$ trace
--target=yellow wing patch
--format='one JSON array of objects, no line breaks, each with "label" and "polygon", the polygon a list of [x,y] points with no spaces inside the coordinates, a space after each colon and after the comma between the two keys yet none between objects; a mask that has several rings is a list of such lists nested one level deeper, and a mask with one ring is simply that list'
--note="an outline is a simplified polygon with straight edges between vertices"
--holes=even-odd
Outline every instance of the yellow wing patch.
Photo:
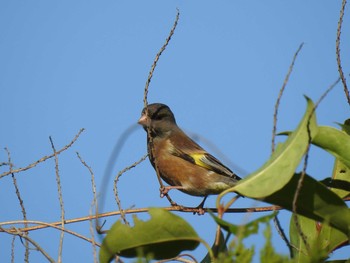
[{"label": "yellow wing patch", "polygon": [[193,158],[195,164],[202,167],[210,170],[211,168],[212,170],[212,166],[208,165],[207,163],[203,162],[203,159],[207,159],[206,158],[205,154],[199,153],[190,153],[192,154],[188,154]]}]

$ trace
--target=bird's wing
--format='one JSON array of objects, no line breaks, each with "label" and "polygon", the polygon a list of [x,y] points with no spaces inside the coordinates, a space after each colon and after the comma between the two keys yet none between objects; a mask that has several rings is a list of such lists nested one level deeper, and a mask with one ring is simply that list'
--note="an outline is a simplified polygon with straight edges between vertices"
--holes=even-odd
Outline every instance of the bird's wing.
[{"label": "bird's wing", "polygon": [[217,158],[208,153],[195,142],[184,134],[180,140],[170,140],[173,147],[172,154],[185,160],[211,171],[239,180],[240,178],[227,167],[220,162]]}]

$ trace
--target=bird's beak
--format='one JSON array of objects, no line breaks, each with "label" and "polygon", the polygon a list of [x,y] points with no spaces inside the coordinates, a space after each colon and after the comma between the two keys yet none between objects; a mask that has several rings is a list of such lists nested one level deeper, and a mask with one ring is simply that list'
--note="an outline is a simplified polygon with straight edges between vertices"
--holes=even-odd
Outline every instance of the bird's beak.
[{"label": "bird's beak", "polygon": [[143,114],[138,121],[138,125],[139,124],[143,126],[147,126],[149,122],[149,118],[145,115],[147,114]]}]

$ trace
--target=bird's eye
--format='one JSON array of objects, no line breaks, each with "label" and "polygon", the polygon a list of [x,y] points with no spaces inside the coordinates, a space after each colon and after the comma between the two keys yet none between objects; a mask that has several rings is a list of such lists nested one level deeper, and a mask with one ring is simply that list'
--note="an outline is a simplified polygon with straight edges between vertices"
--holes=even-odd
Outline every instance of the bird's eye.
[{"label": "bird's eye", "polygon": [[167,115],[159,113],[157,114],[156,114],[153,116],[152,116],[154,120],[161,120],[162,119]]}]

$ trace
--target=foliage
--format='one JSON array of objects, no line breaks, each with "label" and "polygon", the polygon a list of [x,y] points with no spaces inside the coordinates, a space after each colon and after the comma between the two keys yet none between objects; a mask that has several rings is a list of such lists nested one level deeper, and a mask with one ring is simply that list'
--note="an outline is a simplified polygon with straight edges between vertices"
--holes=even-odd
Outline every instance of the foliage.
[{"label": "foliage", "polygon": [[[286,256],[278,255],[274,250],[271,244],[271,233],[269,225],[265,230],[266,243],[260,254],[262,262],[322,262],[326,260],[329,254],[336,249],[349,243],[350,229],[350,211],[342,198],[350,196],[350,172],[350,137],[347,133],[350,129],[347,124],[342,125],[343,130],[316,125],[315,106],[307,97],[307,109],[297,128],[293,132],[289,132],[287,140],[279,145],[268,161],[259,169],[241,181],[236,186],[220,195],[217,203],[220,204],[222,196],[230,192],[237,192],[244,196],[278,205],[293,212],[290,224],[290,235],[294,258],[290,259]],[[119,247],[121,243],[125,243],[126,237],[122,233],[128,227],[119,222],[115,223],[105,239],[99,255],[103,258],[102,262],[106,262],[116,253],[122,256],[137,256],[139,251],[144,248],[155,244],[160,247],[168,247],[160,253],[152,249],[153,258],[171,258],[178,255],[182,250],[192,250],[198,245],[199,239],[195,233],[185,221],[170,213],[160,210],[150,209],[152,219],[147,222],[148,226],[160,225],[171,220],[178,223],[170,232],[170,237],[165,240],[159,238],[163,230],[150,227],[143,227],[134,237],[134,241],[128,239],[128,246],[126,250]],[[223,206],[218,206],[219,215],[210,214],[218,225],[227,232],[227,238],[223,238],[222,232],[219,240],[202,262],[209,262],[214,259],[218,262],[251,262],[254,252],[254,248],[245,248],[243,241],[246,237],[256,234],[261,223],[267,224],[275,214],[262,217],[244,225],[235,225],[221,219],[224,211]],[[336,157],[332,179],[321,183],[303,171],[297,174],[296,170],[303,158],[307,154],[310,142]],[[147,235],[146,241],[140,244],[140,237]],[[106,244],[108,244],[107,256],[104,256]],[[234,236],[231,243],[227,244],[230,236]],[[171,246],[165,246],[170,241],[175,243]],[[141,222],[136,221],[135,230]],[[128,249],[132,247],[132,254]],[[326,187],[325,182],[330,186]]]},{"label": "foliage", "polygon": [[162,209],[156,208],[150,208],[149,212],[151,216],[150,220],[145,222],[141,221],[134,215],[134,226],[131,227],[118,221],[114,224],[103,241],[100,251],[100,263],[109,262],[116,252],[119,256],[130,257],[144,256],[159,259],[164,259],[174,257],[184,250],[194,250],[199,244],[199,239],[193,228],[182,218]]}]

